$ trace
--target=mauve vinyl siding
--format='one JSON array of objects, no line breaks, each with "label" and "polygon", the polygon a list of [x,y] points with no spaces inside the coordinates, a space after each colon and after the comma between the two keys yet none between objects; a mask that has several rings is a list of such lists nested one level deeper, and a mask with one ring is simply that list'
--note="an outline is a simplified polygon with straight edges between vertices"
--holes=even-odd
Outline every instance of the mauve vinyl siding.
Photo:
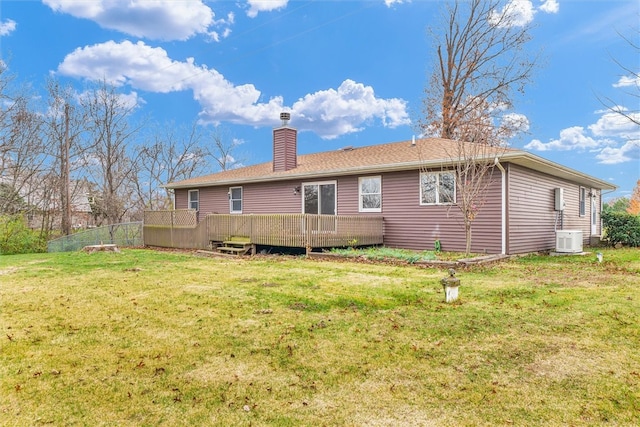
[{"label": "mauve vinyl siding", "polygon": [[273,130],[273,171],[278,172],[287,171],[297,167],[297,132],[294,128],[282,127]]},{"label": "mauve vinyl siding", "polygon": [[[420,250],[433,250],[435,240],[440,240],[443,251],[465,251],[464,223],[459,208],[451,205],[420,206],[419,180],[419,170],[384,174],[382,176],[382,193],[383,215],[385,222],[385,245]],[[498,172],[487,191],[487,199],[472,226],[472,252],[501,253],[501,203],[500,178]]]},{"label": "mauve vinyl siding", "polygon": [[[358,175],[338,177],[328,177],[321,180],[271,182],[243,185],[243,214],[302,213],[302,194],[293,194],[293,189],[305,183],[333,181],[337,181],[337,215],[348,215],[384,216],[384,241],[386,246],[420,250],[433,250],[435,240],[440,240],[444,251],[465,251],[464,225],[461,214],[456,206],[446,205],[421,206],[419,191],[419,170],[392,172],[392,173]],[[478,253],[501,253],[501,206],[500,175],[498,171],[487,192],[487,200],[473,224],[472,233],[472,251]],[[358,178],[367,176],[382,176],[382,212],[359,212],[359,199]],[[209,213],[229,213],[229,205],[227,195],[228,187],[206,187],[200,189],[200,218]],[[176,208],[183,209],[187,207],[187,190],[176,190]]]},{"label": "mauve vinyl siding", "polygon": [[[508,223],[509,229],[509,236],[508,249],[509,253],[521,253],[550,250],[555,249],[555,229],[574,230],[582,230],[584,243],[588,244],[590,233],[590,200],[586,202],[586,216],[579,216],[579,191],[580,185],[516,165],[509,164],[509,187],[508,191],[509,207]],[[555,210],[555,188],[563,188],[566,205],[561,216]],[[598,206],[598,219],[601,212]]]}]

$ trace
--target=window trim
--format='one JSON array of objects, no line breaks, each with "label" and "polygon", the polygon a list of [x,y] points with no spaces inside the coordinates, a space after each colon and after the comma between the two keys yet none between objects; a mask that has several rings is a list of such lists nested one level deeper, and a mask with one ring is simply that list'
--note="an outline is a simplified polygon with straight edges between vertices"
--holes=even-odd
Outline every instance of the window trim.
[{"label": "window trim", "polygon": [[[375,175],[373,176],[363,176],[358,178],[358,194],[359,208],[359,212],[382,212],[382,175]],[[379,182],[379,193],[362,193],[362,181],[367,179],[377,179]],[[363,208],[363,195],[378,195],[380,202],[378,208]]]},{"label": "window trim", "polygon": [[[456,176],[455,171],[451,170],[445,170],[441,171],[435,171],[419,172],[419,202],[421,206],[455,205],[457,198],[457,193]],[[444,174],[452,175],[453,179],[453,197],[451,202],[440,202],[440,175]],[[435,203],[429,203],[423,202],[423,190],[422,179],[423,175],[431,175],[436,177],[435,188]]]},{"label": "window trim", "polygon": [[[188,190],[188,209],[193,209],[197,211],[198,213],[200,205],[199,194],[199,189],[194,189],[196,190]],[[192,198],[192,194],[197,194],[197,200],[196,198],[195,202],[197,205],[196,209],[192,207],[192,203],[195,201]]]},{"label": "window trim", "polygon": [[[302,204],[302,208],[301,212],[305,215],[305,187],[307,186],[314,185],[319,187],[322,185],[333,185],[335,189],[334,192],[334,207],[335,207],[333,216],[338,215],[338,189],[337,180],[329,180],[325,181],[316,181],[304,182],[301,184]],[[321,211],[321,207],[319,206],[319,207]]]},{"label": "window trim", "polygon": [[[243,187],[241,186],[235,186],[233,187],[229,187],[229,193],[228,191],[229,199],[229,212],[232,214],[242,214],[243,210]],[[232,198],[233,192],[236,188],[240,190],[240,197],[241,198],[237,199]],[[235,200],[240,202],[240,210],[234,210],[233,205]]]}]

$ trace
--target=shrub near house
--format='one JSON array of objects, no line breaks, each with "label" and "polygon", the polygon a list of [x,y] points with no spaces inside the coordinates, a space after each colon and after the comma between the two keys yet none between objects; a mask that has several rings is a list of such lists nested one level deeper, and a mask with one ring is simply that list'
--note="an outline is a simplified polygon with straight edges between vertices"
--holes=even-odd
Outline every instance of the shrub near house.
[{"label": "shrub near house", "polygon": [[602,214],[603,225],[606,233],[606,240],[612,245],[620,244],[635,247],[640,246],[640,216],[624,212],[609,211]]}]

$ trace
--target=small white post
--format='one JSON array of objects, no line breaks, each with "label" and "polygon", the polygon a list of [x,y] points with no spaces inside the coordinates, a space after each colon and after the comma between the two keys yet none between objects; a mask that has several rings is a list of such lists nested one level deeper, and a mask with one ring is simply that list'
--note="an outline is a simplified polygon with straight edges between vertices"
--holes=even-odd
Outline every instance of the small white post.
[{"label": "small white post", "polygon": [[445,294],[445,301],[448,303],[456,301],[458,298],[458,288],[460,284],[460,280],[454,276],[456,273],[454,269],[449,269],[449,276],[442,279],[441,281]]}]

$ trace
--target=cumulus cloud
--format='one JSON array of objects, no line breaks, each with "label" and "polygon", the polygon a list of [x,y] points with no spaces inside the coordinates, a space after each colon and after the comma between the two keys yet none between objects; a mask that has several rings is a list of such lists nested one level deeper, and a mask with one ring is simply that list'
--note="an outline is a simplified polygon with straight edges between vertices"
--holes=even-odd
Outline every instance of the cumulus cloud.
[{"label": "cumulus cloud", "polygon": [[257,16],[259,12],[263,12],[277,10],[286,7],[289,0],[247,0],[249,7],[247,12],[247,16],[253,18]]},{"label": "cumulus cloud", "polygon": [[538,8],[543,12],[548,13],[558,13],[559,9],[559,4],[557,0],[544,0],[542,5]]},{"label": "cumulus cloud", "polygon": [[537,11],[548,13],[557,13],[559,9],[559,5],[557,0],[544,0],[540,6],[536,9],[531,0],[509,0],[500,11],[496,10],[492,11],[490,16],[490,20],[494,25],[503,26],[513,26],[520,27],[528,25],[532,22]]},{"label": "cumulus cloud", "polygon": [[183,62],[172,60],[164,49],[151,47],[142,42],[133,43],[129,41],[118,43],[111,41],[105,43],[79,48],[67,55],[58,68],[59,74],[88,80],[103,79],[114,85],[129,85],[135,89],[158,93],[191,90],[194,98],[201,106],[200,120],[205,123],[229,122],[257,126],[272,126],[277,124],[280,111],[289,110],[296,119],[296,127],[301,130],[310,130],[327,139],[361,130],[365,124],[379,119],[384,126],[392,128],[409,123],[406,101],[397,98],[385,99],[376,97],[373,88],[347,79],[336,89],[322,90],[302,97],[290,107],[285,107],[282,96],[275,96],[262,102],[263,94],[252,84],[235,85],[217,71],[198,64],[191,58]]},{"label": "cumulus cloud", "polygon": [[543,151],[557,150],[561,151],[576,150],[581,150],[597,148],[602,146],[603,142],[589,136],[584,128],[579,126],[575,126],[564,129],[560,132],[560,137],[543,144],[540,140],[534,139],[523,148],[532,150]]},{"label": "cumulus cloud", "polygon": [[397,98],[387,99],[376,98],[373,88],[347,78],[338,88],[319,91],[305,96],[293,104],[292,108],[297,124],[318,134],[325,139],[332,139],[342,135],[360,131],[365,123],[375,118],[380,119],[384,126],[392,128],[410,123],[406,109],[406,101]]},{"label": "cumulus cloud", "polygon": [[[601,116],[595,123],[587,126],[594,136],[608,136],[619,137],[625,139],[640,139],[640,128],[636,123],[640,122],[640,112],[630,112],[625,107],[619,106],[614,108],[616,112],[610,110],[603,112]],[[619,113],[624,113],[630,116],[627,117]],[[628,117],[631,117],[637,122],[635,123]]]},{"label": "cumulus cloud", "polygon": [[10,19],[8,19],[0,23],[0,36],[6,36],[13,32],[16,28],[17,26],[16,22]]},{"label": "cumulus cloud", "polygon": [[210,27],[216,25],[225,25],[229,22],[225,19],[214,21],[214,11],[201,0],[184,0],[180,1],[168,0],[141,1],[121,0],[42,0],[45,4],[55,11],[69,14],[76,17],[94,21],[104,28],[113,29],[137,37],[161,40],[185,40],[197,34],[212,34],[213,38],[221,33],[210,31]]},{"label": "cumulus cloud", "polygon": [[634,141],[629,141],[619,148],[609,147],[604,148],[596,157],[601,164],[617,164],[629,161],[640,161],[640,140],[636,140]]},{"label": "cumulus cloud", "polygon": [[639,73],[635,75],[633,75],[621,76],[617,82],[612,85],[614,88],[629,87],[640,87],[640,73]]},{"label": "cumulus cloud", "polygon": [[[640,159],[640,127],[629,118],[610,110],[595,112],[601,115],[596,122],[586,127],[576,126],[561,130],[559,138],[544,142],[534,139],[523,148],[538,151],[565,151],[574,150],[583,151],[587,150],[596,153],[595,157],[603,164],[616,164]],[[640,113],[629,112],[623,107],[616,107],[636,121],[640,120]]]}]

